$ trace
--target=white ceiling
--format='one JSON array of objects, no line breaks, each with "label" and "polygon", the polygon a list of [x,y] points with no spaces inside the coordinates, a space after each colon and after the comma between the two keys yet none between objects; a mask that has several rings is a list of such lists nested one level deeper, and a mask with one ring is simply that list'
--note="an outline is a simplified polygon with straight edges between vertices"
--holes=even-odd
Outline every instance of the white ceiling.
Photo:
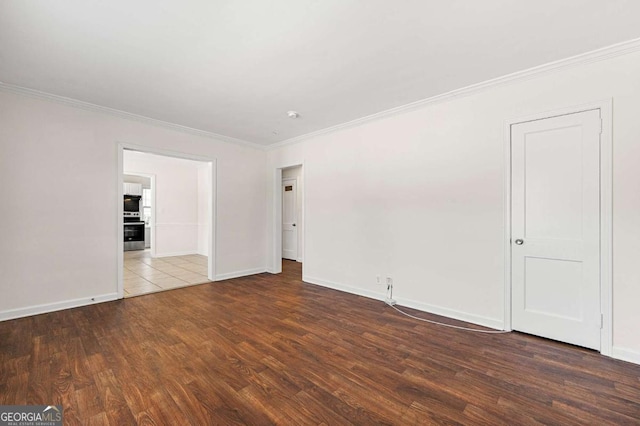
[{"label": "white ceiling", "polygon": [[[640,2],[632,0],[341,0],[108,0],[0,0],[0,81],[263,145],[279,142],[510,73],[640,37]],[[294,121],[285,116],[288,110],[297,110],[302,117]]]}]

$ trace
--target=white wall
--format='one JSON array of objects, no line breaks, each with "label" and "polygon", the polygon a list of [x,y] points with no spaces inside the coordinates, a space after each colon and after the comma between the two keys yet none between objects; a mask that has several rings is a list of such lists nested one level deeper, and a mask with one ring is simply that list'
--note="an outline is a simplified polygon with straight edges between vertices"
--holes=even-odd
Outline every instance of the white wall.
[{"label": "white wall", "polygon": [[[198,253],[199,228],[199,190],[198,168],[204,166],[202,162],[195,161],[140,152],[125,150],[123,157],[124,174],[142,173],[155,176],[155,208],[156,216],[153,220],[156,229],[155,234],[155,256],[160,257],[193,254]],[[203,189],[207,194],[208,186],[205,180]]]},{"label": "white wall", "polygon": [[117,284],[117,212],[122,200],[117,197],[118,142],[141,145],[163,150],[217,158],[217,234],[216,271],[218,278],[265,271],[266,239],[264,213],[266,209],[264,174],[266,156],[264,151],[123,118],[105,113],[82,109],[51,101],[0,91],[0,220],[0,319],[89,303],[116,298]]},{"label": "white wall", "polygon": [[304,254],[304,238],[303,207],[304,185],[302,166],[290,167],[292,168],[283,169],[282,174],[283,180],[289,178],[295,178],[297,185],[296,204],[297,214],[298,244],[297,262],[303,262]]},{"label": "white wall", "polygon": [[[402,303],[422,309],[497,327],[503,324],[505,252],[504,183],[505,168],[503,127],[506,119],[613,98],[613,181],[613,228],[614,356],[640,362],[640,308],[640,270],[637,266],[640,253],[640,93],[640,52],[579,66],[492,88],[390,117],[316,137],[271,151],[266,177],[273,181],[274,168],[305,162],[305,281],[381,298],[385,288],[376,285],[376,274],[394,278],[394,296]],[[270,218],[273,210],[271,205],[267,210]]]}]

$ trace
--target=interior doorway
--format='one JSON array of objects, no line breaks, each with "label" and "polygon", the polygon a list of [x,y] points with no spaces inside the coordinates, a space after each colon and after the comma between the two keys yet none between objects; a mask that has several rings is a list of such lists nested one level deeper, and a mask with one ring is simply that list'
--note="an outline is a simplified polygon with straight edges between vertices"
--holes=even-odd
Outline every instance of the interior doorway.
[{"label": "interior doorway", "polygon": [[274,264],[272,272],[277,273],[283,272],[296,275],[300,280],[304,263],[304,180],[303,165],[299,164],[275,169],[274,200]]},{"label": "interior doorway", "polygon": [[298,223],[297,200],[297,179],[288,179],[283,177],[282,188],[283,193],[282,210],[283,208],[282,219],[282,227],[283,232],[282,239],[282,259],[293,260],[298,260],[298,234],[297,229]]},{"label": "interior doorway", "polygon": [[302,191],[303,187],[302,176],[302,166],[297,166],[284,169],[282,173],[282,255],[283,259],[293,260],[302,263],[302,234],[301,230],[303,226],[302,219]]},{"label": "interior doorway", "polygon": [[[140,146],[120,144],[119,148],[118,193],[118,294],[120,298],[145,294],[214,281],[215,277],[215,176],[216,164],[215,159],[165,151]],[[127,224],[137,220],[145,226],[144,246],[127,243]],[[122,200],[127,198],[140,201],[138,209],[127,206]],[[142,188],[136,187],[135,176],[148,179],[148,189],[143,181]],[[125,192],[136,192],[127,197]],[[141,189],[141,194],[137,194],[137,189]]]}]

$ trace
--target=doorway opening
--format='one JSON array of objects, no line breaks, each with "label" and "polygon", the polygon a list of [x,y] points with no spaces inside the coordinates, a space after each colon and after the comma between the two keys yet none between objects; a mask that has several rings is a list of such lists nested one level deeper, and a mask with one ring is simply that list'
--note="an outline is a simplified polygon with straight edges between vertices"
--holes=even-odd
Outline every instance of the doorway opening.
[{"label": "doorway opening", "polygon": [[[215,281],[215,190],[216,163],[215,159],[120,143],[118,163],[118,271],[118,294],[120,298],[129,297]],[[137,227],[144,227],[144,231],[132,231]]]},{"label": "doorway opening", "polygon": [[283,272],[298,279],[302,278],[304,265],[304,176],[302,163],[275,169],[274,199],[274,256],[273,273],[279,273]]}]

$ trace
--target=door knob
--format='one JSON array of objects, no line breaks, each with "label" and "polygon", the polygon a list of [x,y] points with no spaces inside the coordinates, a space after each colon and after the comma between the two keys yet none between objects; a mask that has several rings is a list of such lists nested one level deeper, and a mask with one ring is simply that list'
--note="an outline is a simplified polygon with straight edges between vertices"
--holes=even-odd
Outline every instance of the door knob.
[{"label": "door knob", "polygon": [[515,242],[516,245],[523,245],[524,242],[523,239],[516,239]]},{"label": "door knob", "polygon": [[291,225],[294,227],[297,225],[295,223]]}]

